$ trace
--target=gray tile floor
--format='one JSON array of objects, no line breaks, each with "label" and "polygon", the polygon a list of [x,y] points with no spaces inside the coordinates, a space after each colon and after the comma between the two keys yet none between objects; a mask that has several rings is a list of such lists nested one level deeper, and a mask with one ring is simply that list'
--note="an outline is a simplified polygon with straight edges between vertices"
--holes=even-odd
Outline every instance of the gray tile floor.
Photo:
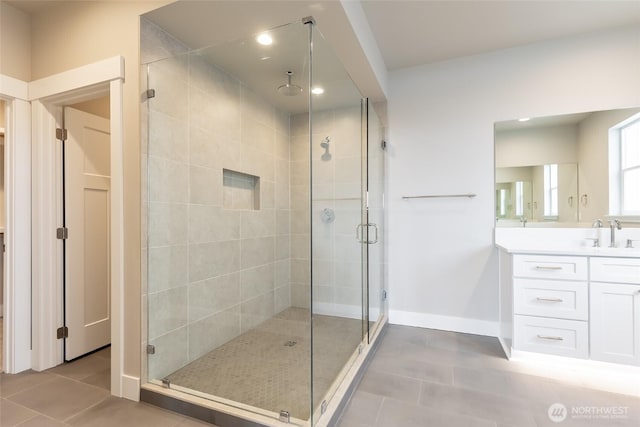
[{"label": "gray tile floor", "polygon": [[144,403],[137,403],[122,399],[111,397],[109,393],[110,353],[108,348],[70,363],[62,365],[43,372],[29,371],[14,375],[0,374],[0,427],[53,427],[64,426],[93,427],[182,427],[212,426]]},{"label": "gray tile floor", "polygon": [[[611,427],[640,425],[640,398],[577,387],[540,377],[524,374],[502,356],[497,340],[492,338],[391,325],[362,381],[339,422],[339,427],[552,427]],[[0,374],[0,426],[43,427],[54,426],[181,427],[212,426],[189,418],[145,404],[110,397],[106,388],[108,380],[108,349],[87,358],[40,373],[28,372],[16,375]],[[606,419],[601,417],[573,418],[571,414],[561,423],[552,422],[546,414],[551,403],[562,403],[570,411],[574,408],[598,408],[627,407],[626,415],[618,419]]]},{"label": "gray tile floor", "polygon": [[[640,398],[577,387],[562,382],[518,372],[518,367],[505,359],[497,339],[488,337],[390,325],[374,358],[341,418],[339,427],[545,427],[549,426],[588,427],[640,426]],[[552,421],[548,414],[549,406],[555,403],[563,404],[567,410],[566,420],[559,422]],[[618,418],[584,414],[585,411],[600,411],[613,409],[623,411]],[[574,410],[583,412],[581,417],[572,415]]]}]

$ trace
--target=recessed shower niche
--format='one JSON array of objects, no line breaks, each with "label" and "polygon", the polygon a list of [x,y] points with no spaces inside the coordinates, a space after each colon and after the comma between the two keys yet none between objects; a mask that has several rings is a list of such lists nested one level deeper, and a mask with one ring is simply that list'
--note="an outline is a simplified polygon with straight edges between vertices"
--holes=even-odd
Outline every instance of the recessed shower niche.
[{"label": "recessed shower niche", "polygon": [[[142,51],[157,56],[144,59],[142,73],[155,96],[145,101],[148,176],[142,178],[148,190],[144,207],[148,219],[143,249],[147,281],[143,298],[146,317],[144,380],[140,399],[156,403],[168,397],[247,420],[254,424],[225,423],[227,418],[211,415],[206,419],[220,427],[243,425],[279,426],[282,421],[301,426],[328,426],[385,321],[383,244],[383,197],[384,157],[380,142],[383,137],[381,123],[370,103],[360,93],[311,19],[268,30],[273,45],[260,45],[254,35],[236,41],[194,50],[155,24],[142,19]],[[333,221],[323,220],[322,212],[336,212]],[[323,87],[323,94],[313,95],[310,88]],[[171,408],[187,406],[173,402]]]},{"label": "recessed shower niche", "polygon": [[227,169],[223,169],[223,208],[227,209],[248,210],[260,210],[260,177]]}]

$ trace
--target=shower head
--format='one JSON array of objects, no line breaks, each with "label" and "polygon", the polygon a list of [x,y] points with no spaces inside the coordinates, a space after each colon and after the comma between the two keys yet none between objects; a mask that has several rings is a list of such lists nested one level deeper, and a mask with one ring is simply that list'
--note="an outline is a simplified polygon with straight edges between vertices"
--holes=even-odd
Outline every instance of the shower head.
[{"label": "shower head", "polygon": [[299,85],[292,84],[291,80],[293,75],[293,71],[287,71],[287,83],[278,87],[277,90],[279,93],[285,96],[295,96],[301,93],[303,89]]}]

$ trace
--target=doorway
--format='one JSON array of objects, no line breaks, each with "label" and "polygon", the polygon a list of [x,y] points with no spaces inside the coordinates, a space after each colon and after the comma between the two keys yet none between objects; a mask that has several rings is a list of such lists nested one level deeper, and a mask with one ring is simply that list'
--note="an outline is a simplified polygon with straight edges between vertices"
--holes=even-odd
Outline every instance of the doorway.
[{"label": "doorway", "polygon": [[74,104],[63,108],[63,121],[65,131],[62,156],[63,184],[62,188],[63,224],[59,237],[63,239],[64,284],[63,289],[63,313],[64,361],[69,362],[110,345],[111,331],[110,274],[110,203],[111,197],[109,96]]},{"label": "doorway", "polygon": [[57,239],[56,229],[63,225],[61,197],[62,187],[62,153],[60,141],[56,139],[57,128],[62,128],[62,109],[109,95],[110,127],[110,186],[111,196],[109,202],[110,239],[109,243],[110,265],[110,333],[111,337],[110,362],[110,386],[112,395],[137,401],[139,394],[139,377],[124,374],[124,330],[123,326],[124,308],[124,211],[123,154],[124,140],[123,105],[124,57],[117,56],[73,69],[29,83],[32,125],[31,142],[32,175],[31,184],[32,239],[33,245],[32,258],[31,339],[30,361],[32,370],[41,371],[61,364],[65,361],[64,348],[65,339],[58,338],[58,329],[64,327],[63,291],[63,240]]}]

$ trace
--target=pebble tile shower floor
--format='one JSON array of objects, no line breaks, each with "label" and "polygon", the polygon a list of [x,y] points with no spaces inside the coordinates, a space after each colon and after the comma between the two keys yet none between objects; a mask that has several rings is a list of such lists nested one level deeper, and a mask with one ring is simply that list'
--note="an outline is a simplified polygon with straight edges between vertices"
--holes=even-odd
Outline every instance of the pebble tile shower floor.
[{"label": "pebble tile shower floor", "polygon": [[[171,384],[275,412],[286,410],[295,418],[305,420],[310,417],[310,390],[311,370],[310,320],[309,309],[289,308],[220,347],[210,352],[168,376]],[[313,315],[314,367],[313,385],[314,391],[314,409],[318,406],[334,380],[357,348],[362,338],[362,322],[358,320],[331,316]]]}]

